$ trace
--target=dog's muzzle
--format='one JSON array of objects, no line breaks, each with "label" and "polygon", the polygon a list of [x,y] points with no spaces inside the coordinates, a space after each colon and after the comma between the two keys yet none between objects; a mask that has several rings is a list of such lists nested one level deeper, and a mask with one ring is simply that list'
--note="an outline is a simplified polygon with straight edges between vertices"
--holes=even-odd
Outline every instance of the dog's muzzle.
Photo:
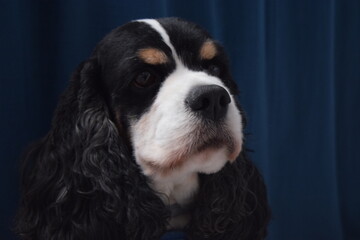
[{"label": "dog's muzzle", "polygon": [[224,118],[227,112],[228,106],[231,101],[230,97],[227,91],[222,87],[214,84],[212,85],[203,85],[194,87],[189,93],[186,98],[185,103],[191,110],[193,112],[199,115],[203,118],[207,120],[218,121]]}]

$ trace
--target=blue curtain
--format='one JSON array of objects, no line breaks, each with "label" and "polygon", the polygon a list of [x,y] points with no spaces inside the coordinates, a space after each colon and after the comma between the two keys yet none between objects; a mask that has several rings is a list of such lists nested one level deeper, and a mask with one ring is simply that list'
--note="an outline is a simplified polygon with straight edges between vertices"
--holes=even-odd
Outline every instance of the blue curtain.
[{"label": "blue curtain", "polygon": [[0,239],[15,239],[9,229],[18,203],[18,160],[21,152],[29,142],[42,136],[49,130],[51,117],[59,95],[64,89],[71,73],[78,63],[88,57],[97,42],[111,29],[132,19],[177,16],[197,22],[209,30],[216,39],[223,43],[231,59],[233,74],[241,90],[240,100],[245,108],[249,120],[247,146],[254,150],[252,157],[264,175],[267,184],[273,216],[268,239],[275,240],[325,240],[360,239],[360,1],[356,0],[234,0],[230,1],[210,0],[189,1],[119,0],[97,1],[83,0],[39,1],[2,0],[0,4],[0,74],[0,127],[0,157]]}]

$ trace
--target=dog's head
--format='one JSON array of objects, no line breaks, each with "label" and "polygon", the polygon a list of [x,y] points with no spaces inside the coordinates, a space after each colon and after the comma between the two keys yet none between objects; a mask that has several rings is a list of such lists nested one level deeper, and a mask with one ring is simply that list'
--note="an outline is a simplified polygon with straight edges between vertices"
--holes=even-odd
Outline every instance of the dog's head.
[{"label": "dog's head", "polygon": [[235,84],[231,77],[226,56],[222,47],[215,41],[202,29],[196,25],[179,19],[170,18],[157,20],[149,19],[133,21],[116,29],[103,39],[97,47],[93,56],[97,59],[101,70],[101,83],[107,96],[108,103],[115,119],[116,125],[127,133],[130,138],[136,160],[146,174],[165,174],[171,171],[184,168],[188,171],[211,173],[219,171],[227,161],[234,161],[241,151],[242,141],[242,122],[240,112],[237,106],[235,96],[237,92]]}]

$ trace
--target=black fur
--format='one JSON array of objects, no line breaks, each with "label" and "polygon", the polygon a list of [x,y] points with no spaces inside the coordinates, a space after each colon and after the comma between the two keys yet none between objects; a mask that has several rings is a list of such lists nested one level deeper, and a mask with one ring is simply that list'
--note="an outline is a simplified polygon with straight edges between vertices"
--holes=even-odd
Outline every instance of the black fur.
[{"label": "black fur", "polygon": [[[148,185],[148,180],[141,172],[132,155],[132,148],[128,135],[128,115],[140,116],[147,109],[157,92],[157,87],[145,93],[132,88],[128,79],[132,79],[136,73],[148,67],[136,59],[130,64],[121,60],[133,56],[136,49],[148,46],[155,46],[169,52],[170,50],[149,27],[142,23],[133,22],[116,29],[101,41],[90,58],[79,66],[73,75],[68,88],[63,95],[55,112],[51,130],[43,139],[31,147],[24,161],[22,176],[22,198],[16,221],[16,231],[22,239],[30,240],[111,239],[129,239],[133,240],[158,239],[166,232],[166,227],[170,214],[161,200]],[[242,152],[234,164],[228,164],[218,173],[200,176],[200,188],[196,198],[191,221],[185,229],[189,239],[244,239],[264,239],[269,218],[269,210],[263,179],[255,167]],[[208,37],[205,32],[196,26],[178,19],[161,19],[160,21],[172,37],[184,29],[188,29],[186,34],[192,31],[200,38]],[[236,92],[236,87],[228,72],[226,59],[224,58],[223,80],[232,91]],[[174,61],[155,70],[163,80],[174,68]],[[200,68],[200,65],[188,63],[194,68]],[[179,47],[174,39],[175,48]]]}]

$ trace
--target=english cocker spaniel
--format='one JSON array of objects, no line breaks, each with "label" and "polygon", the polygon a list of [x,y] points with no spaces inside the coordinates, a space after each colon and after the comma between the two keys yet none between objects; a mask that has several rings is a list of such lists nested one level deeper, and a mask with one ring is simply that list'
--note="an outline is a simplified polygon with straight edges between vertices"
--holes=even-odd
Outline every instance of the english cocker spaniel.
[{"label": "english cocker spaniel", "polygon": [[90,57],[77,68],[55,111],[51,130],[43,139],[31,147],[24,161],[22,187],[22,198],[16,221],[16,230],[23,240],[61,240],[75,239],[98,240],[132,240],[159,239],[167,230],[180,229],[186,233],[188,239],[235,240],[253,240],[264,239],[270,214],[263,178],[246,156],[243,140],[244,117],[237,99],[238,89],[230,74],[227,58],[221,45],[212,39],[207,32],[195,24],[176,18],[135,20],[115,29],[98,44]]}]

